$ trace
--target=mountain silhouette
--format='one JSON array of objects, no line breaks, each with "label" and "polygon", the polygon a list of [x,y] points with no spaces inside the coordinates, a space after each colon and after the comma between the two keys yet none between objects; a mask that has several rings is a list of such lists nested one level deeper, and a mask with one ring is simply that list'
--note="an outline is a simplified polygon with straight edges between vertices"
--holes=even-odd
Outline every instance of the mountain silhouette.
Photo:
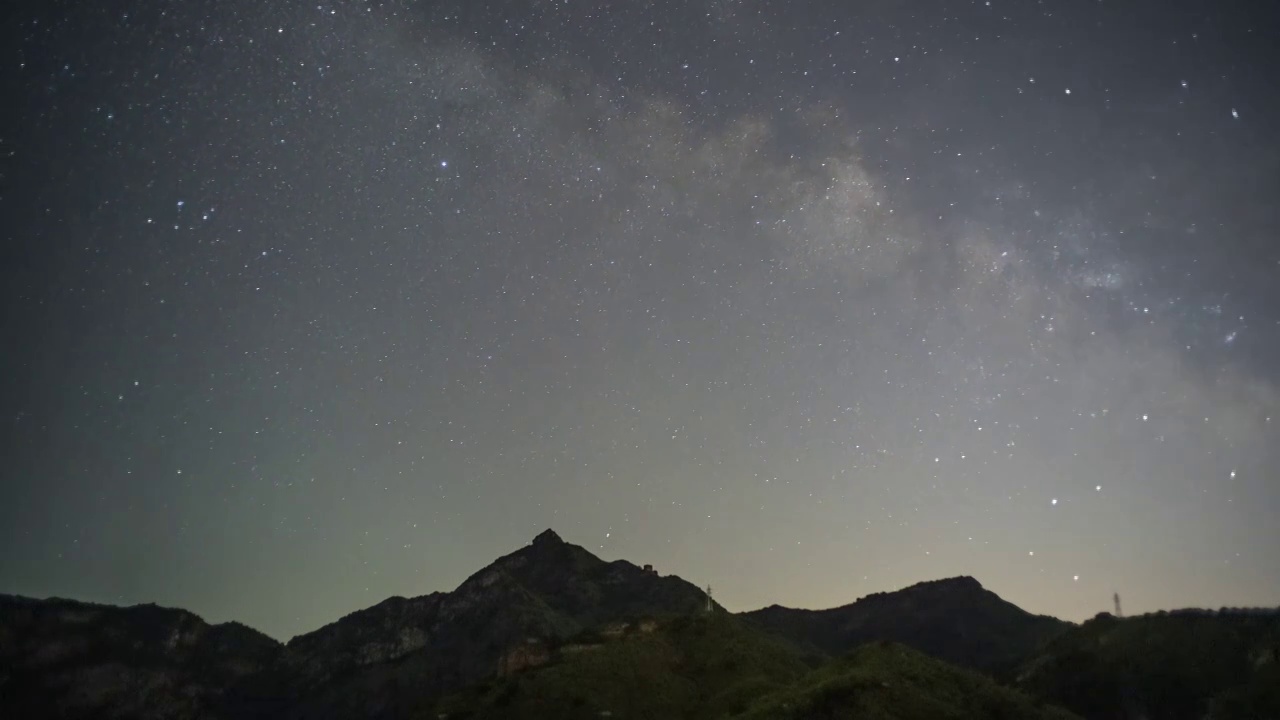
[{"label": "mountain silhouette", "polygon": [[[608,562],[548,531],[468,577],[454,590],[411,598],[393,597],[282,644],[238,623],[210,625],[188,611],[143,605],[124,608],[59,599],[38,600],[0,594],[0,718],[294,719],[502,718],[624,717],[843,717],[856,712],[891,718],[932,717],[950,702],[957,710],[948,717],[1074,717],[1038,703],[1042,697],[1095,718],[1125,717],[1124,708],[1162,687],[1161,657],[1180,663],[1185,707],[1246,708],[1247,714],[1270,702],[1266,680],[1276,673],[1275,619],[1258,620],[1266,635],[1246,623],[1196,625],[1181,648],[1216,648],[1216,661],[1253,683],[1239,689],[1220,671],[1204,689],[1190,681],[1188,654],[1152,641],[1162,625],[1131,624],[1129,634],[1029,614],[965,577],[926,582],[828,610],[802,610],[773,606],[747,613],[730,614],[690,582],[621,560]],[[1019,688],[1000,687],[974,669],[1003,673]],[[1079,697],[1080,688],[1121,689],[1094,701]],[[1146,674],[1117,680],[1117,674],[1141,667]],[[1133,659],[1151,648],[1164,648],[1153,658]]]},{"label": "mountain silhouette", "polygon": [[547,529],[526,546],[498,559],[465,580],[455,591],[410,599],[392,598],[289,641],[280,663],[290,688],[288,696],[306,698],[296,707],[298,717],[378,716],[403,712],[429,698],[494,675],[510,649],[530,639],[565,638],[601,624],[646,616],[666,616],[692,613],[705,606],[707,596],[695,586],[675,576],[660,576],[622,560],[605,562]]},{"label": "mountain silhouette", "polygon": [[278,659],[283,646],[277,641],[238,623],[208,624],[190,612],[147,604],[124,608],[60,599],[39,600],[0,594],[0,717],[9,718],[198,718],[226,705],[245,681],[269,670]]},{"label": "mountain silhouette", "polygon": [[867,642],[879,640],[899,642],[942,660],[976,669],[996,670],[1027,656],[1042,643],[1073,625],[1055,618],[1031,614],[984,588],[976,579],[965,576],[919,583],[899,591],[873,594],[845,606],[823,610],[792,609],[775,605],[743,614],[746,618],[795,642],[839,655]]}]

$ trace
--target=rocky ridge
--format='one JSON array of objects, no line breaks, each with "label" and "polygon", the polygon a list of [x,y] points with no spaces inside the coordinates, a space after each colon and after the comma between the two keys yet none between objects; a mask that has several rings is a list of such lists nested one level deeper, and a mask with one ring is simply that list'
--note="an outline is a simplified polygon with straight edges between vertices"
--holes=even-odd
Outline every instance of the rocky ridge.
[{"label": "rocky ridge", "polygon": [[1000,669],[1026,656],[1044,642],[1073,626],[1055,618],[1030,614],[988,590],[972,577],[963,576],[919,583],[896,592],[871,594],[845,606],[822,610],[793,609],[775,605],[743,614],[746,619],[796,642],[837,655],[870,641],[886,640],[904,643],[932,656],[961,666],[986,670]]},{"label": "rocky ridge", "polygon": [[[209,625],[190,612],[145,606],[119,608],[66,601],[0,597],[0,715],[123,718],[389,718],[414,716],[436,699],[482,681],[539,667],[566,653],[596,647],[590,632],[615,636],[631,630],[652,631],[654,618],[696,616],[706,609],[706,593],[689,582],[620,560],[607,562],[547,530],[525,546],[492,562],[452,590],[411,598],[393,597],[282,644],[239,624]],[[773,607],[739,616],[798,644],[838,654],[866,638],[896,640],[953,661],[978,667],[1065,623],[1026,614],[966,577],[870,596],[843,608],[816,612]]]}]

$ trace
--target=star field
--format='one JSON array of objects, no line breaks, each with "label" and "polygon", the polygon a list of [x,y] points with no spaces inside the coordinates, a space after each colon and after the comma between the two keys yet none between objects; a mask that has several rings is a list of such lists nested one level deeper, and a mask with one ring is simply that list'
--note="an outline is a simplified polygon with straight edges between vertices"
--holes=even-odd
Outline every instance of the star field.
[{"label": "star field", "polygon": [[1280,428],[1280,145],[1272,14],[1250,3],[868,2],[733,0],[248,3],[46,3],[10,13],[0,56],[8,98],[0,131],[0,227],[5,228],[0,591],[124,604],[157,601],[287,638],[388,597],[445,590],[548,527],[606,559],[624,558],[715,587],[717,600],[735,612],[771,604],[824,608],[928,579],[965,574],[1028,610],[1081,621],[1123,596],[1127,610],[1279,604]]}]

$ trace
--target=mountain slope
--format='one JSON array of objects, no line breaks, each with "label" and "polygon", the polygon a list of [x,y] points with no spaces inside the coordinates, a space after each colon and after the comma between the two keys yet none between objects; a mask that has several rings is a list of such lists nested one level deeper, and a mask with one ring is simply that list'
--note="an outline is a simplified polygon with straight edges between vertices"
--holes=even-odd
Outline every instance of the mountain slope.
[{"label": "mountain slope", "polygon": [[1018,685],[1094,720],[1107,720],[1146,716],[1178,720],[1266,718],[1280,719],[1280,610],[1260,611],[1182,611],[1119,619],[1104,613],[1055,639],[1020,671]]},{"label": "mountain slope", "polygon": [[751,709],[733,717],[737,720],[823,720],[841,718],[871,718],[883,720],[1069,720],[1076,717],[1065,710],[1046,705],[1019,691],[999,685],[984,675],[952,666],[902,645],[887,642],[867,644],[805,676],[788,688],[757,700]]},{"label": "mountain slope", "polygon": [[919,584],[903,591],[873,595],[841,608],[816,612],[775,607],[733,616],[718,606],[706,614],[707,596],[693,584],[620,561],[606,562],[548,531],[466,579],[454,592],[390,599],[282,644],[239,624],[210,625],[188,612],[149,605],[119,608],[55,599],[41,601],[0,595],[0,717],[173,719],[334,718],[425,718],[579,717],[614,709],[616,717],[740,717],[744,720],[841,717],[1050,718],[1061,714],[936,657],[979,668],[1010,667],[1010,658],[1035,658],[1019,668],[1019,688],[1098,720],[1138,717],[1280,719],[1280,616],[1275,613],[1179,613],[1123,620],[1103,616],[1080,627],[1026,613],[965,577]]},{"label": "mountain slope", "polygon": [[306,698],[292,712],[299,717],[375,716],[393,714],[495,674],[509,650],[531,639],[559,639],[601,624],[641,616],[667,616],[687,613],[704,606],[706,595],[692,584],[673,576],[661,577],[624,561],[606,562],[548,530],[536,537],[529,545],[503,557],[471,576],[454,591],[410,599],[394,598],[289,641],[283,662],[291,681],[289,695]]},{"label": "mountain slope", "polygon": [[585,634],[567,643],[541,648],[542,660],[531,669],[514,672],[459,693],[423,710],[418,717],[482,720],[509,718],[536,720],[544,718],[598,718],[606,711],[618,717],[660,720],[680,718],[711,718],[746,709],[752,700],[804,675],[819,658],[808,657],[789,643],[722,612],[684,616],[661,621],[643,620],[602,633]]},{"label": "mountain slope", "polygon": [[1022,692],[1001,686],[977,673],[957,668],[897,644],[869,644],[840,659],[806,657],[795,646],[738,618],[725,614],[705,614],[634,628],[614,638],[599,638],[549,651],[550,658],[542,666],[483,684],[422,711],[415,717],[456,720],[545,719],[583,720],[608,716],[652,720],[735,718],[742,720],[776,720],[858,717],[911,720],[955,719],[1064,720],[1076,717],[1065,711],[1041,705]]},{"label": "mountain slope", "polygon": [[58,599],[40,600],[0,595],[0,717],[130,718],[134,717],[205,718],[228,712],[227,705],[241,684],[270,667],[282,653],[282,646],[273,639],[235,622],[211,626],[189,611],[144,605],[123,608]]},{"label": "mountain slope", "polygon": [[803,610],[774,606],[741,614],[746,618],[789,639],[838,655],[869,641],[886,640],[905,644],[931,656],[966,667],[989,670],[1023,659],[1047,639],[1071,627],[1070,623],[1044,616],[1035,616],[1004,600],[968,576],[920,583],[896,592],[872,594],[848,605],[826,610]]}]

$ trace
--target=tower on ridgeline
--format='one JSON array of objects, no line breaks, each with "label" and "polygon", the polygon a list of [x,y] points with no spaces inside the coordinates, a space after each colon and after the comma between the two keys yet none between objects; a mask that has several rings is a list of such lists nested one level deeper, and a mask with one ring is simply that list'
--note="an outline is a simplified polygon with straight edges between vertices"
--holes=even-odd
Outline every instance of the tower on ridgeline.
[{"label": "tower on ridgeline", "polygon": [[712,589],[709,583],[705,590],[706,596],[706,611],[709,615],[713,611],[712,596]]},{"label": "tower on ridgeline", "polygon": [[1113,594],[1114,606],[1114,615],[1119,618],[1119,617],[1123,617],[1121,606],[1121,601],[1118,592]]}]

